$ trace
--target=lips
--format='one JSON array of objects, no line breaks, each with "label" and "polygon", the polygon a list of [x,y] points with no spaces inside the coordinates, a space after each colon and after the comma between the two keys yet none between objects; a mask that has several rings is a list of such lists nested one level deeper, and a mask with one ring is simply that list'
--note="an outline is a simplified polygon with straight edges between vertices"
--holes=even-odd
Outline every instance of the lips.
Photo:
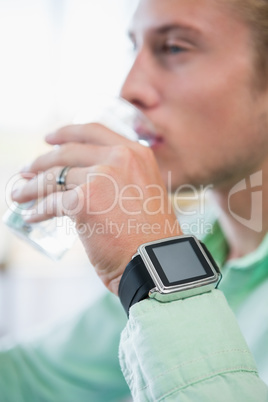
[{"label": "lips", "polygon": [[137,133],[138,137],[138,142],[139,142],[144,145],[145,145],[154,149],[159,146],[163,143],[163,138],[162,136],[157,134],[153,131],[150,129],[152,128],[148,129],[147,127],[137,126],[135,128],[135,132]]},{"label": "lips", "polygon": [[145,138],[139,136],[139,142],[142,143],[146,143],[143,145],[146,145],[151,148],[154,149],[158,148],[164,142],[163,138],[159,136],[155,136],[149,137],[148,136],[144,137]]}]

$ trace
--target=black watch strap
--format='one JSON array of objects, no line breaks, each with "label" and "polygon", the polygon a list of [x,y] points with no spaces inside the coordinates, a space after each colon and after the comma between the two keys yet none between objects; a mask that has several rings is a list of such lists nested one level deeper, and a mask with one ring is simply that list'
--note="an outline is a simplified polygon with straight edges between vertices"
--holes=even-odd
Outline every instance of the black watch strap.
[{"label": "black watch strap", "polygon": [[140,301],[148,297],[149,292],[155,285],[144,264],[140,255],[137,255],[129,262],[122,276],[121,280],[119,284],[119,297],[122,304],[128,316],[129,314],[129,310],[131,306]]}]

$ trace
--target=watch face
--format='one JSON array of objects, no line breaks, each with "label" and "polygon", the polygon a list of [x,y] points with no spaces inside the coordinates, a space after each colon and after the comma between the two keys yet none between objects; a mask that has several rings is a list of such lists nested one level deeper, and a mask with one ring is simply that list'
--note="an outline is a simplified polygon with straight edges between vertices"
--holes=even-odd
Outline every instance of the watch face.
[{"label": "watch face", "polygon": [[187,283],[202,281],[211,278],[212,281],[217,275],[212,265],[200,248],[198,243],[194,237],[181,237],[179,238],[157,242],[144,246],[144,251],[140,253],[145,257],[145,263],[149,261],[150,270],[154,270],[153,275],[158,275],[164,287],[183,285]]}]

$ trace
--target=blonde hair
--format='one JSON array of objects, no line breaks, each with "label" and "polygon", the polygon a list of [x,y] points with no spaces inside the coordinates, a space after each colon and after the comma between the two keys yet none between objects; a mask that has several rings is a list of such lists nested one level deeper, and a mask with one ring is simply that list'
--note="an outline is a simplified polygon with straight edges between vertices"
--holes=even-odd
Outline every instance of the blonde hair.
[{"label": "blonde hair", "polygon": [[268,72],[268,0],[223,0],[223,3],[228,4],[228,1],[232,7],[234,12],[238,14],[251,28],[253,33],[253,44],[256,50],[257,60],[257,65],[259,72],[263,73]]}]

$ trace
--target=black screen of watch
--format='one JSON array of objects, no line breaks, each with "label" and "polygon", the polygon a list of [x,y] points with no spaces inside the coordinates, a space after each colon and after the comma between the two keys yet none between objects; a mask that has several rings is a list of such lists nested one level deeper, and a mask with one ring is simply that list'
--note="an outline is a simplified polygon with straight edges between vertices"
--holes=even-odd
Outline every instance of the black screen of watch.
[{"label": "black screen of watch", "polygon": [[194,238],[182,238],[180,239],[172,240],[145,247],[146,251],[155,267],[158,274],[164,285],[165,286],[170,286],[182,284],[192,281],[201,280],[210,276],[214,276],[214,273],[199,247]]}]

